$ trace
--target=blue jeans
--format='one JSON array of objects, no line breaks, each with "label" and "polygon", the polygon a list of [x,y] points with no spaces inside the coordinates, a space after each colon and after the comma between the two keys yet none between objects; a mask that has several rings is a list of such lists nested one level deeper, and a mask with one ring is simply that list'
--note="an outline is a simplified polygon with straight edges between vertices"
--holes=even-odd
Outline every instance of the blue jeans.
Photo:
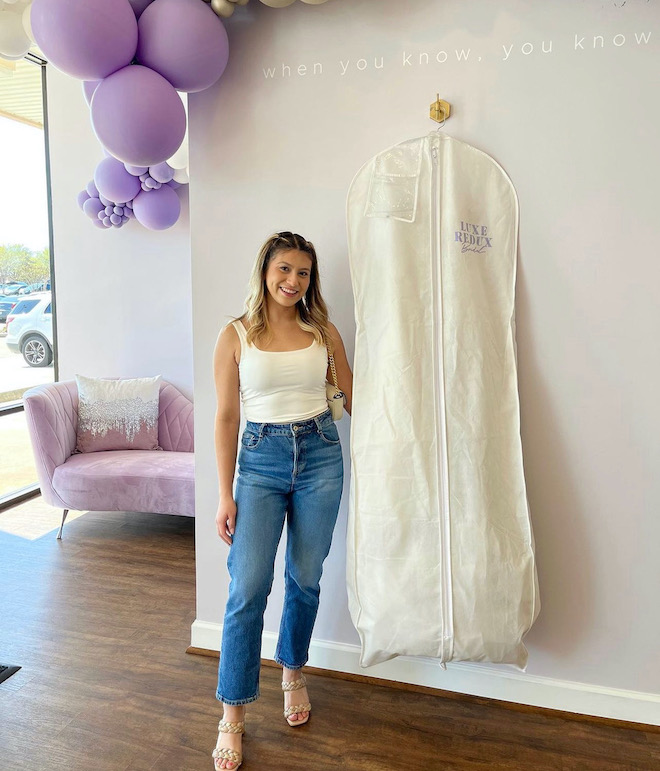
[{"label": "blue jeans", "polygon": [[263,618],[274,575],[274,563],[286,515],[287,519],[287,539],[285,573],[285,596],[275,660],[289,669],[299,669],[307,662],[309,646],[318,609],[323,561],[329,552],[343,488],[343,460],[338,432],[329,410],[314,418],[292,424],[248,423],[241,438],[235,496],[237,507],[235,531],[227,562],[231,579],[224,619],[216,698],[229,705],[247,704],[258,699]]}]

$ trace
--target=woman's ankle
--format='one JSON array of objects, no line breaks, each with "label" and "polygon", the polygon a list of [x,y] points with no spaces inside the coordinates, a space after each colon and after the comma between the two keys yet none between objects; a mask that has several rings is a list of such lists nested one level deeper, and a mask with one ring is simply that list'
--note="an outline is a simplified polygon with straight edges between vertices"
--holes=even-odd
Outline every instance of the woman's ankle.
[{"label": "woman's ankle", "polygon": [[235,705],[223,704],[223,720],[230,722],[238,722],[243,720],[245,715],[246,709],[246,705]]}]

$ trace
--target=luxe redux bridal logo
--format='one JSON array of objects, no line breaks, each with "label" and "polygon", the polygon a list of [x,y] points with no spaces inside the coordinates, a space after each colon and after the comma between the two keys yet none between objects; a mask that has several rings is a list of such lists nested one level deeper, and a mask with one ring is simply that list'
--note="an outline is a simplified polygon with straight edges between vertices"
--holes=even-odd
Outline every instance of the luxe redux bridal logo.
[{"label": "luxe redux bridal logo", "polygon": [[464,253],[469,251],[481,254],[485,253],[487,249],[492,248],[492,236],[488,236],[488,230],[487,226],[460,221],[460,230],[455,231],[455,241],[462,244],[461,252]]}]

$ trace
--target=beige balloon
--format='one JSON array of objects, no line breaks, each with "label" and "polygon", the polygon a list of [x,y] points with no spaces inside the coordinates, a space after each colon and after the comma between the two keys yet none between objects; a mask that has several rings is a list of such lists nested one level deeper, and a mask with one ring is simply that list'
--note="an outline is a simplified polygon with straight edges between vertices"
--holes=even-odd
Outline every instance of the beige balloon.
[{"label": "beige balloon", "polygon": [[288,6],[292,4],[296,0],[261,0],[262,3],[270,7],[276,8],[280,8]]},{"label": "beige balloon", "polygon": [[35,42],[34,37],[32,30],[31,23],[31,16],[30,18],[32,3],[26,6],[22,14],[22,21],[23,27],[27,35],[33,43]]},{"label": "beige balloon", "polygon": [[229,0],[211,0],[211,6],[213,10],[218,16],[226,18],[230,17],[233,13],[235,8],[235,4]]}]

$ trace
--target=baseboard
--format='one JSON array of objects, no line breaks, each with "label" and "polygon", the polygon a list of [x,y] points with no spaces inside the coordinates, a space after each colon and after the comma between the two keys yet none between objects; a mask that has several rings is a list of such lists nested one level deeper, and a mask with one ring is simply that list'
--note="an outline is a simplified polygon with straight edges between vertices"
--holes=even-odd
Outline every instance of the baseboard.
[{"label": "baseboard", "polygon": [[[401,657],[367,668],[359,667],[359,646],[312,639],[308,666],[323,669],[428,687],[436,689],[577,714],[645,724],[651,726],[660,726],[660,695],[605,687],[585,683],[528,675],[502,666],[468,663],[447,663],[447,670],[442,670],[436,660],[417,657]],[[222,625],[197,620],[192,624],[191,648],[217,652],[220,647]],[[262,659],[273,659],[277,642],[276,633],[263,632],[261,655]]]}]

